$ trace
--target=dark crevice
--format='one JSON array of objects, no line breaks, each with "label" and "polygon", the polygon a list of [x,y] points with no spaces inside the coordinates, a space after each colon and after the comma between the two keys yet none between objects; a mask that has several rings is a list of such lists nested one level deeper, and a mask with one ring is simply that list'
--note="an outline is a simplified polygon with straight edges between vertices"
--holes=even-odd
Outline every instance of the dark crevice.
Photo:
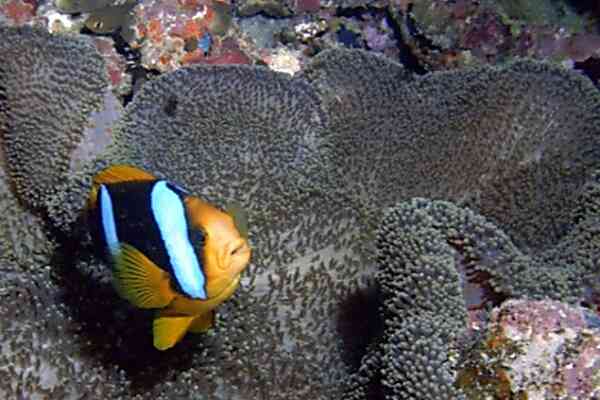
[{"label": "dark crevice", "polygon": [[380,312],[381,302],[382,304],[380,290],[377,284],[373,283],[369,287],[357,290],[346,298],[342,303],[340,308],[340,312],[337,323],[337,330],[344,345],[344,361],[354,370],[358,369],[362,359],[366,354],[369,348],[373,343],[377,343],[383,334],[384,326],[384,322]]},{"label": "dark crevice", "polygon": [[[51,279],[61,290],[59,303],[64,305],[66,311],[74,322],[65,322],[81,336],[80,349],[83,357],[100,361],[108,372],[116,366],[125,372],[126,378],[132,381],[132,390],[136,393],[144,393],[165,381],[171,380],[173,375],[192,367],[193,353],[188,350],[196,342],[204,340],[201,336],[183,339],[181,344],[166,352],[155,350],[152,344],[152,316],[154,311],[137,309],[118,297],[112,285],[97,274],[80,267],[94,264],[102,266],[102,255],[98,248],[88,240],[83,227],[72,234],[66,235],[58,230],[49,228],[58,245],[49,264],[52,265]],[[84,217],[78,221],[77,226],[88,226]],[[106,274],[110,277],[109,264],[105,262]]]},{"label": "dark crevice", "polygon": [[410,71],[417,74],[422,75],[426,74],[428,72],[421,64],[417,56],[412,51],[412,50],[405,41],[398,20],[394,16],[392,11],[388,9],[386,12],[386,20],[389,26],[392,28],[399,52],[399,60],[402,65]]},{"label": "dark crevice", "polygon": [[[422,75],[428,72],[422,65],[404,39],[398,18],[406,18],[403,16],[394,16],[393,12],[400,12],[393,10],[389,7],[382,8],[370,6],[365,7],[345,8],[336,8],[335,17],[342,17],[359,21],[367,21],[367,15],[373,18],[384,18],[387,24],[391,28],[394,41],[399,51],[399,62],[410,71],[417,74]],[[413,22],[410,18],[407,18],[408,27],[412,34],[416,36],[419,42],[428,47],[434,49],[433,43],[423,36],[418,34]],[[348,47],[361,47],[356,42],[360,35],[356,34],[357,38],[353,38],[344,31],[342,31],[342,35],[338,34],[338,40]]]},{"label": "dark crevice", "polygon": [[588,77],[589,77],[596,86],[596,87],[600,89],[600,59],[598,58],[591,57],[586,60],[582,62],[576,62],[574,68],[580,70]]},{"label": "dark crevice", "polygon": [[[569,4],[577,13],[582,14],[588,14],[595,18],[600,18],[600,2],[597,0],[567,0],[567,4]],[[598,23],[600,24],[600,20]]]}]

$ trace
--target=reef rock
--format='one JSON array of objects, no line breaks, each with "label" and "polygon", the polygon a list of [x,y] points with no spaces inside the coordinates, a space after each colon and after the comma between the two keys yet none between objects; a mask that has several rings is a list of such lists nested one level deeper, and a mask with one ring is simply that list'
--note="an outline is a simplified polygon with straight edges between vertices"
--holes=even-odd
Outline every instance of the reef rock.
[{"label": "reef rock", "polygon": [[485,393],[494,398],[518,398],[554,400],[569,399],[591,400],[600,397],[600,327],[597,316],[588,310],[551,301],[509,300],[492,312],[489,325],[481,343],[468,354],[462,364],[459,380],[460,385],[470,393]]}]

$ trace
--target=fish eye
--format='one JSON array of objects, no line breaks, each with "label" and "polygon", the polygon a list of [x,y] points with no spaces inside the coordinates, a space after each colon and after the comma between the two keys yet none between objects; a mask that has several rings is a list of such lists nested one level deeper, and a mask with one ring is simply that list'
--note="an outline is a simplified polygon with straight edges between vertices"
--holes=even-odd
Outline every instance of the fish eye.
[{"label": "fish eye", "polygon": [[102,21],[98,21],[94,23],[94,28],[97,29],[101,29],[103,25]]},{"label": "fish eye", "polygon": [[240,245],[238,246],[231,251],[230,254],[232,256],[238,253],[242,248],[242,246]]}]

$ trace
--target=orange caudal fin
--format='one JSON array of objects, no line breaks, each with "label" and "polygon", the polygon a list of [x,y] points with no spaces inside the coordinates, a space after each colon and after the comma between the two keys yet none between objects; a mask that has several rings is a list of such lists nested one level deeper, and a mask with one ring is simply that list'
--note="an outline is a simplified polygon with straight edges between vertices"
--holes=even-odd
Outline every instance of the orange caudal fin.
[{"label": "orange caudal fin", "polygon": [[95,209],[97,202],[97,194],[99,186],[103,184],[112,184],[130,181],[145,181],[157,179],[153,175],[133,166],[123,165],[113,165],[101,171],[93,177],[93,183],[90,195],[88,199],[88,209]]}]

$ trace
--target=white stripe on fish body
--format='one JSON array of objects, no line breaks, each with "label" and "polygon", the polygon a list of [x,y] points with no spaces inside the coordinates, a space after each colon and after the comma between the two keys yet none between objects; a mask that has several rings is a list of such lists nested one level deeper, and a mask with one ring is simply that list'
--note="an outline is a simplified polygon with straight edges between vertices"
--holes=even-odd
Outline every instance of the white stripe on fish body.
[{"label": "white stripe on fish body", "polygon": [[189,240],[186,215],[184,205],[180,197],[168,187],[166,181],[158,181],[154,186],[151,193],[151,207],[154,218],[158,227],[167,253],[177,280],[180,286],[186,294],[193,298],[206,299],[207,295],[204,288],[205,280],[198,258]]},{"label": "white stripe on fish body", "polygon": [[120,247],[116,229],[112,200],[107,188],[103,185],[100,185],[100,193],[101,215],[102,226],[105,240],[110,253],[114,257],[116,257],[119,251]]}]

